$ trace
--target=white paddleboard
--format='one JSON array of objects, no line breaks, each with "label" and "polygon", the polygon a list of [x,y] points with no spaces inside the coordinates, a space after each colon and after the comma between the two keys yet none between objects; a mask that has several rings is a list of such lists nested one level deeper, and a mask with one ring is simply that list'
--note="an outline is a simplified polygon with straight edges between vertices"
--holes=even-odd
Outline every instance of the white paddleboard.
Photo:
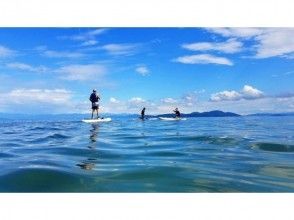
[{"label": "white paddleboard", "polygon": [[111,118],[99,118],[97,119],[83,119],[82,121],[86,123],[93,123],[106,122],[110,122],[111,120]]},{"label": "white paddleboard", "polygon": [[186,120],[186,118],[179,118],[165,117],[159,117],[160,120],[171,121],[177,121],[182,120]]}]

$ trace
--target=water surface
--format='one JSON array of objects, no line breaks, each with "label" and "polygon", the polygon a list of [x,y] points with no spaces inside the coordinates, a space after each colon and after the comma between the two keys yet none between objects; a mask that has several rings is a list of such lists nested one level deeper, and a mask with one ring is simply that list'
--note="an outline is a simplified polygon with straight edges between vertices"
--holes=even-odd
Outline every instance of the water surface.
[{"label": "water surface", "polygon": [[149,120],[143,121],[130,117],[113,117],[113,122],[97,124],[89,124],[83,123],[78,119],[57,119],[51,118],[47,120],[28,119],[24,120],[0,120],[0,192],[7,192],[294,192],[294,116],[279,117],[189,118],[185,121],[171,121]]}]

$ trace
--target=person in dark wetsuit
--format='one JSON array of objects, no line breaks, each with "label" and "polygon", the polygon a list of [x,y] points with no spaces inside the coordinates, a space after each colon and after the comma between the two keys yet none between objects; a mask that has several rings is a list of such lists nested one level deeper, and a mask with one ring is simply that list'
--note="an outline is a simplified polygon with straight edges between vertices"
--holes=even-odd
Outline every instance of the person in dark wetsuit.
[{"label": "person in dark wetsuit", "polygon": [[145,118],[145,109],[147,108],[144,107],[141,112],[141,116],[140,119],[144,120]]},{"label": "person in dark wetsuit", "polygon": [[93,120],[93,115],[96,110],[97,113],[97,118],[99,118],[98,114],[99,106],[98,102],[100,99],[100,98],[97,94],[95,88],[90,96],[89,100],[91,101],[92,105],[92,117],[91,117]]},{"label": "person in dark wetsuit", "polygon": [[173,110],[176,116],[174,117],[179,118],[181,117],[181,116],[179,111],[177,107],[175,110]]}]

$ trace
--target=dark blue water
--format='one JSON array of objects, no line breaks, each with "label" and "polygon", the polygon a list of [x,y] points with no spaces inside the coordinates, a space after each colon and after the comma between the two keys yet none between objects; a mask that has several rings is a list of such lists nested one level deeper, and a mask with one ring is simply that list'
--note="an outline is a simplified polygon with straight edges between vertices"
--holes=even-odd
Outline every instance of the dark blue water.
[{"label": "dark blue water", "polygon": [[137,119],[125,117],[113,117],[113,122],[97,124],[86,124],[77,119],[19,120],[0,120],[0,192],[7,192],[294,192],[294,117],[248,117],[226,118],[190,118],[185,121],[167,121],[153,120],[141,121]]}]

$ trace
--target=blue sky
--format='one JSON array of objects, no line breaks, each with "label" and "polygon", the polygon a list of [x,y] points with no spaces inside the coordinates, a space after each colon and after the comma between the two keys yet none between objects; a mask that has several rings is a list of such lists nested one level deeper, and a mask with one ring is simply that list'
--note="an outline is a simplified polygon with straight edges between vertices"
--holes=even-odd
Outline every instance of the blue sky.
[{"label": "blue sky", "polygon": [[82,113],[89,112],[90,105],[88,98],[93,88],[96,88],[101,96],[101,108],[102,112],[121,113],[125,112],[132,113],[139,112],[144,105],[149,113],[157,113],[170,112],[173,108],[178,107],[184,112],[218,110],[237,112],[243,114],[259,112],[287,112],[294,111],[294,28],[288,28],[0,28],[0,112],[19,113],[70,113],[75,112]]}]

